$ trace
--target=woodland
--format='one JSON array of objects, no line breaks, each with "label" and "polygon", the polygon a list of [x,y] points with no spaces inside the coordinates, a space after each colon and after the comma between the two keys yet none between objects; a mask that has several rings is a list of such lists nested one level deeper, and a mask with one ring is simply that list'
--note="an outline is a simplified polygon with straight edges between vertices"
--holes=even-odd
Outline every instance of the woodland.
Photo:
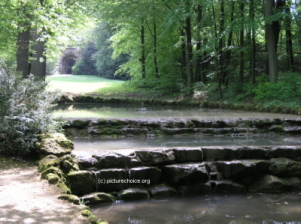
[{"label": "woodland", "polygon": [[73,70],[73,74],[91,75],[128,80],[131,85],[144,91],[150,89],[167,94],[197,95],[201,99],[223,100],[282,105],[300,108],[301,86],[301,2],[296,0],[150,0],[4,0],[0,4],[1,11],[0,20],[0,57],[3,70],[7,67],[14,68],[25,78],[32,74],[43,79],[46,75],[54,73],[61,52],[68,44],[80,48],[81,56]]}]

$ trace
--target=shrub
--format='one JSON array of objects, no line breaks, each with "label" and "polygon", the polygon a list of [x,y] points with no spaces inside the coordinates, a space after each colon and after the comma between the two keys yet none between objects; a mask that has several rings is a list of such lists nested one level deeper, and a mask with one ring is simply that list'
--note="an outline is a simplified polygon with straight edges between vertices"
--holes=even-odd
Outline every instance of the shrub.
[{"label": "shrub", "polygon": [[0,73],[0,146],[0,152],[4,154],[19,155],[24,155],[32,151],[33,151],[37,139],[37,135],[43,133],[58,131],[62,126],[61,122],[54,120],[51,115],[52,102],[57,98],[57,94],[46,91],[47,82],[43,81],[38,81],[32,76],[26,79],[24,79],[20,76],[2,70]]},{"label": "shrub", "polygon": [[300,104],[301,94],[301,77],[299,74],[295,73],[283,73],[280,77],[277,83],[272,83],[268,82],[267,78],[269,77],[265,76],[262,76],[257,79],[258,83],[257,87],[253,90],[256,95],[254,99],[258,102],[262,101],[266,102],[271,101],[275,101],[288,102],[295,101]]}]

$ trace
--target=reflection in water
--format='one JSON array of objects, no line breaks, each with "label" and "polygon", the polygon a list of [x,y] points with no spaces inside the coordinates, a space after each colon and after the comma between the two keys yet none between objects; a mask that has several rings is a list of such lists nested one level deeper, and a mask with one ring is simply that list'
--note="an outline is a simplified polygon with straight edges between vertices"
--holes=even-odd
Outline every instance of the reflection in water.
[{"label": "reflection in water", "polygon": [[112,205],[92,208],[92,213],[102,220],[105,220],[111,224],[169,224],[192,223],[206,223],[210,224],[229,223],[258,223],[267,224],[272,223],[301,224],[301,194],[293,193],[295,194],[259,194],[237,195],[219,195],[203,196],[195,198],[179,198],[170,200],[154,201],[156,200],[137,202],[116,203]]},{"label": "reflection in water", "polygon": [[67,105],[69,104],[61,105],[55,109],[54,115],[55,117],[72,118],[113,118],[126,119],[161,118],[286,118],[288,117],[295,118],[299,117],[297,115],[281,114],[265,113],[261,113],[240,111],[236,111],[217,109],[212,109],[192,107],[160,106],[153,106],[149,107],[130,105],[112,105],[92,104],[88,104],[75,104]]},{"label": "reflection in water", "polygon": [[73,140],[75,147],[74,153],[87,153],[91,154],[96,153],[101,150],[102,151],[107,151],[127,149],[139,149],[153,147],[181,147],[214,146],[228,146],[233,145],[237,146],[268,145],[301,145],[301,139],[297,137],[291,137],[276,135],[272,136],[264,135],[265,136],[241,137],[219,136],[193,136],[171,137],[153,138],[149,139],[145,138],[136,138],[128,139],[130,138],[118,139],[82,139],[78,138]]}]

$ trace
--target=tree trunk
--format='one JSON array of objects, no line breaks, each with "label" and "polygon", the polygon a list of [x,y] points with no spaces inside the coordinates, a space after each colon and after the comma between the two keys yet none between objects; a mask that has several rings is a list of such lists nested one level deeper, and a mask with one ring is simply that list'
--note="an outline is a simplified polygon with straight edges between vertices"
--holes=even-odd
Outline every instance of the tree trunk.
[{"label": "tree trunk", "polygon": [[191,24],[191,19],[192,18],[188,17],[186,19],[186,27],[185,25],[186,33],[186,38],[187,56],[187,86],[191,88],[194,81],[193,76],[193,69],[192,65],[193,53],[192,39]]},{"label": "tree trunk", "polygon": [[31,66],[31,70],[30,72],[34,75],[42,79],[45,79],[46,75],[46,64],[45,45],[46,41],[42,40],[41,39],[39,35],[38,36],[35,30],[33,33],[32,31],[32,39],[34,44],[32,47],[32,52],[33,50],[32,57]]},{"label": "tree trunk", "polygon": [[[227,65],[231,65],[231,55],[232,51],[230,47],[231,47],[233,39],[233,31],[232,28],[229,34],[227,44],[228,48],[226,52],[225,53],[225,64]],[[235,1],[232,0],[231,3],[231,11],[230,22],[231,24],[234,20],[234,13],[235,5]],[[228,85],[229,78],[228,80],[229,73],[229,69],[228,68],[226,72],[225,70],[225,84]]]},{"label": "tree trunk", "polygon": [[158,60],[157,59],[157,26],[156,21],[154,18],[153,29],[154,33],[153,37],[154,45],[154,58],[155,74],[156,78],[159,78]]},{"label": "tree trunk", "polygon": [[[256,47],[255,30],[254,25],[252,25],[251,32],[250,42],[251,42],[250,58],[250,62],[251,66],[250,68],[251,72],[252,82],[254,85],[256,81],[256,75],[255,71],[256,63],[255,65],[256,55]],[[250,21],[253,22],[255,21],[255,15],[254,4],[254,0],[250,0],[250,11],[249,13],[250,17]]]},{"label": "tree trunk", "polygon": [[285,19],[285,23],[286,41],[286,51],[288,58],[289,69],[292,71],[294,70],[294,62],[293,49],[291,25],[292,19],[290,9],[291,5],[291,1],[289,0],[287,0],[287,2],[285,8],[285,12],[286,14]]},{"label": "tree trunk", "polygon": [[17,41],[17,51],[16,55],[17,61],[17,71],[21,72],[21,74],[25,79],[30,74],[29,67],[29,51],[30,31],[30,15],[28,15],[27,11],[27,7],[21,2],[20,10],[19,13],[23,15],[25,18],[23,21],[18,24],[19,32],[18,30]]},{"label": "tree trunk", "polygon": [[[240,53],[240,64],[239,79],[239,83],[243,83],[244,81],[244,48],[244,23],[242,23],[240,33],[240,46],[241,50]],[[241,1],[240,5],[241,19],[244,18],[244,7],[245,9],[244,1]],[[240,87],[242,87],[241,85]]]},{"label": "tree trunk", "polygon": [[[276,25],[273,21],[272,23],[267,23],[266,21],[265,27],[266,37],[268,56],[268,63],[269,75],[269,79],[271,83],[275,83],[276,82],[278,77],[277,56],[277,46],[278,38],[277,34],[278,30],[277,23]],[[265,0],[265,18],[267,18],[273,15],[273,9],[275,8],[274,1],[275,0]]]},{"label": "tree trunk", "polygon": [[186,49],[185,32],[185,28],[183,27],[180,32],[181,32],[181,38],[180,36],[181,40],[181,71],[183,80],[187,81],[186,72],[186,65],[187,67],[186,58]]},{"label": "tree trunk", "polygon": [[196,69],[195,73],[196,77],[196,81],[200,81],[205,82],[204,77],[202,70],[201,62],[202,58],[201,49],[201,29],[202,11],[202,7],[201,5],[197,5],[196,11],[197,15],[196,21],[197,31],[197,39],[196,50],[197,54],[196,63]]},{"label": "tree trunk", "polygon": [[224,30],[225,8],[224,10],[224,0],[221,0],[220,3],[220,29],[219,36],[220,34],[219,49],[219,68],[218,83],[220,95],[221,98],[223,98],[222,89],[222,83],[226,82],[225,81],[224,58],[224,54],[223,50],[224,44],[224,38],[222,37]]},{"label": "tree trunk", "polygon": [[140,31],[141,45],[141,57],[140,62],[141,60],[141,66],[142,78],[145,78],[146,76],[146,67],[145,63],[146,59],[145,52],[145,28],[144,23],[143,21],[141,27]]}]

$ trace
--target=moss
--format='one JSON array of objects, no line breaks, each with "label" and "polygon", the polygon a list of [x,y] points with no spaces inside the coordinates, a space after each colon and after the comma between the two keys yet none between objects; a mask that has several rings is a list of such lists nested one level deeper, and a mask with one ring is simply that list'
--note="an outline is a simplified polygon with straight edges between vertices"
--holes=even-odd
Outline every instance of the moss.
[{"label": "moss", "polygon": [[81,215],[85,217],[93,216],[92,215],[92,214],[90,210],[89,209],[85,209],[81,211]]},{"label": "moss", "polygon": [[55,167],[49,167],[49,168],[43,171],[41,175],[42,180],[43,179],[47,179],[47,175],[51,173],[54,174],[58,175],[59,177],[63,177],[63,173],[59,168]]},{"label": "moss", "polygon": [[80,200],[79,199],[76,195],[68,194],[63,194],[59,196],[58,199],[63,200],[65,200],[71,203],[79,205],[80,204]]},{"label": "moss", "polygon": [[47,179],[49,184],[57,184],[60,180],[60,178],[57,174],[49,173],[46,178]]},{"label": "moss", "polygon": [[71,194],[71,190],[69,188],[63,181],[59,181],[56,185],[60,190],[61,193],[64,194]]},{"label": "moss", "polygon": [[58,157],[54,155],[49,155],[45,157],[41,160],[40,160],[39,164],[39,168],[38,168],[40,172],[42,172],[51,167],[58,167],[60,161]]}]

